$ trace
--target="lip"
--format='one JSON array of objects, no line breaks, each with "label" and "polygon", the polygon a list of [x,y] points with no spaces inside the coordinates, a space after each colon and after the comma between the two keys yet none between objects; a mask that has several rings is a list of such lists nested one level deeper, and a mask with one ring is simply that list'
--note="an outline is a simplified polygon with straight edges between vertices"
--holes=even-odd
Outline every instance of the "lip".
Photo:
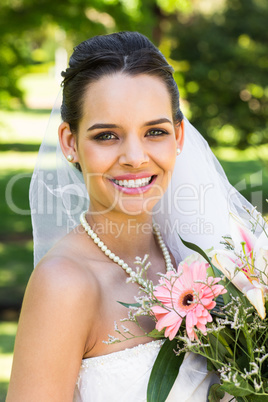
[{"label": "lip", "polygon": [[[153,178],[151,182],[147,185],[142,187],[136,188],[131,188],[123,187],[115,183],[114,181],[110,180],[110,181],[116,189],[123,193],[131,195],[139,195],[146,192],[150,190],[156,181],[157,175],[152,175],[146,174],[148,175],[129,175],[119,176],[113,179],[118,180],[131,180],[144,178],[153,176]],[[117,178],[120,177],[119,179]]]}]

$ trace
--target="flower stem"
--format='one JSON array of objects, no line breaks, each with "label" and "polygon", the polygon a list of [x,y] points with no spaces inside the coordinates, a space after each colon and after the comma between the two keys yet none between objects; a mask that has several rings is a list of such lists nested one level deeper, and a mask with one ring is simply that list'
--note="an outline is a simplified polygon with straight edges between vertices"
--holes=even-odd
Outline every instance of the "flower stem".
[{"label": "flower stem", "polygon": [[246,339],[248,353],[250,357],[250,361],[253,362],[254,360],[254,355],[252,345],[252,339],[250,333],[249,334],[247,323],[245,323],[242,330],[245,336],[245,340]]}]

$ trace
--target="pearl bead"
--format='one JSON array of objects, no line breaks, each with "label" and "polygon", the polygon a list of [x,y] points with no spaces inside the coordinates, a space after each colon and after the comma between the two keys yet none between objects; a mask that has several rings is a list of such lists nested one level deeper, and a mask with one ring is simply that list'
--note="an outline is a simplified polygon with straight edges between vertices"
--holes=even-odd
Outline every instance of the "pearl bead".
[{"label": "pearl bead", "polygon": [[[81,214],[80,219],[81,224],[85,230],[88,234],[98,246],[105,254],[107,256],[116,263],[123,268],[130,277],[135,279],[141,286],[146,287],[146,280],[137,276],[139,275],[126,263],[112,252],[108,248],[100,239],[87,222],[85,217],[87,210]],[[173,270],[173,266],[171,260],[169,252],[163,240],[160,232],[157,225],[153,224],[154,233],[158,241],[160,247],[162,251],[166,266],[167,271]]]}]

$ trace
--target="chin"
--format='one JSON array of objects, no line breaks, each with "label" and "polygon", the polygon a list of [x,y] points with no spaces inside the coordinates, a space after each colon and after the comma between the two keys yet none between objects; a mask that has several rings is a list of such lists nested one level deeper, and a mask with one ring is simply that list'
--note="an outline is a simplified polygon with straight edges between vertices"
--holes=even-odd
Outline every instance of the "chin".
[{"label": "chin", "polygon": [[117,205],[116,209],[121,212],[127,215],[135,216],[142,215],[151,215],[154,207],[159,200],[154,199],[153,200],[147,199],[143,200],[139,199],[125,200]]}]

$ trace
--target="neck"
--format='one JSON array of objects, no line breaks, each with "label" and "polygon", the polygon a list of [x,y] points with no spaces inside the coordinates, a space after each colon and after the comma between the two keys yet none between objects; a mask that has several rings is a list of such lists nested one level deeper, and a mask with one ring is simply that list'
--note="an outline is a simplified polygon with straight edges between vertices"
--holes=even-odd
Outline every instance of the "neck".
[{"label": "neck", "polygon": [[[140,286],[146,287],[147,285],[146,279],[137,271],[135,271],[128,265],[128,261],[126,261],[126,257],[121,256],[117,255],[116,249],[114,247],[113,252],[104,242],[92,228],[89,224],[86,218],[86,211],[80,215],[80,220],[82,225],[84,229],[87,233],[101,250],[113,261],[123,268],[126,272],[131,277],[131,281],[137,282]],[[146,238],[151,246],[149,253],[149,255],[152,250],[152,254],[156,263],[154,267],[158,269],[159,255],[160,248],[162,253],[161,258],[164,257],[165,263],[165,269],[161,272],[166,272],[174,269],[173,267],[171,258],[167,248],[164,243],[164,242],[160,233],[156,227],[150,227],[150,231],[147,235],[143,234],[142,239]],[[124,255],[127,255],[129,261],[131,254],[133,260],[135,256],[139,256],[138,253],[130,254],[132,253],[126,253],[126,249],[122,250],[122,254],[124,250]],[[152,230],[152,228],[154,232],[159,246],[157,249],[154,239]],[[139,252],[145,246],[139,242]],[[130,243],[123,242],[125,243],[123,244],[120,243],[120,247]],[[143,254],[147,254],[148,250],[146,250],[141,253]],[[109,237],[111,242],[113,240]]]},{"label": "neck", "polygon": [[131,216],[114,213],[106,214],[93,214],[89,211],[86,215],[86,220],[93,230],[98,236],[114,253],[118,255],[126,261],[133,262],[136,256],[142,257],[146,254],[155,253],[158,246],[156,243],[153,232],[152,217],[147,214],[137,216],[129,215]]}]

